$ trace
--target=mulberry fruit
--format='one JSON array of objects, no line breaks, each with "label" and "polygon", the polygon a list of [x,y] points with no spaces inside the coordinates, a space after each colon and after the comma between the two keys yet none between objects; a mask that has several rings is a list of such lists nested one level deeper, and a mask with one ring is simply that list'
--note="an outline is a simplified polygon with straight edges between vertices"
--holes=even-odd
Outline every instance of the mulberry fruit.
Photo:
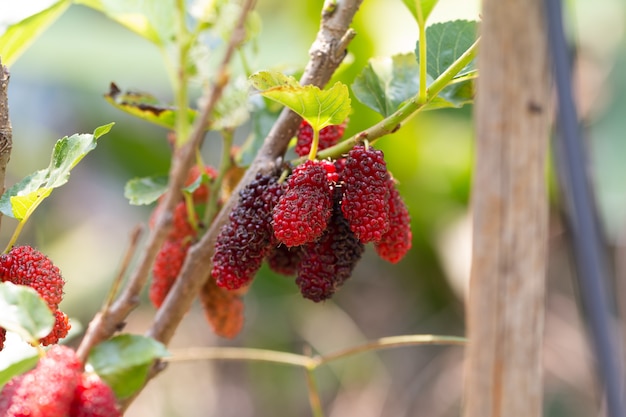
[{"label": "mulberry fruit", "polygon": [[395,264],[401,260],[411,247],[412,243],[412,234],[410,226],[410,217],[406,206],[398,191],[394,186],[393,181],[389,181],[390,196],[388,202],[389,207],[390,227],[388,231],[382,236],[381,240],[375,243],[375,250],[382,259]]},{"label": "mulberry fruit", "polygon": [[350,276],[356,264],[363,254],[364,246],[355,236],[341,212],[339,204],[339,192],[337,192],[333,213],[326,230],[319,240],[306,244],[302,249],[301,258],[298,268],[298,274],[296,282],[303,296],[316,302],[330,298],[334,293]]},{"label": "mulberry fruit", "polygon": [[40,252],[29,246],[17,246],[12,249],[5,255],[0,256],[0,281],[4,282],[9,281],[17,285],[25,285],[35,289],[46,302],[51,310],[55,311],[62,299],[64,282],[60,272],[59,268],[55,266],[49,258]]},{"label": "mulberry fruit", "polygon": [[278,245],[272,249],[267,257],[268,264],[271,270],[279,274],[287,276],[294,276],[297,271],[297,267],[300,261],[301,251],[301,247],[299,246],[290,248],[285,245]]},{"label": "mulberry fruit", "polygon": [[[322,150],[330,147],[336,144],[343,135],[346,127],[346,122],[339,125],[332,125],[324,127],[319,134],[318,150]],[[300,125],[297,135],[297,143],[294,151],[300,156],[305,156],[309,154],[313,138],[313,130],[309,123],[303,120]]]},{"label": "mulberry fruit", "polygon": [[280,200],[274,210],[273,217],[274,235],[281,242],[290,247],[297,246],[313,241],[321,236],[326,228],[332,210],[332,191],[327,180],[327,171],[321,163],[309,160],[296,168],[288,180],[287,190]]},{"label": "mulberry fruit", "polygon": [[40,360],[36,368],[24,374],[9,381],[5,386],[0,394],[0,415],[7,417],[66,417],[69,412],[76,388],[80,379],[82,365],[74,351],[67,347],[58,345],[51,348]]},{"label": "mulberry fruit", "polygon": [[239,288],[249,283],[262,264],[263,260],[270,250],[272,241],[272,212],[284,190],[283,184],[279,184],[275,177],[257,173],[257,177],[240,192],[239,202],[230,214],[228,223],[223,226],[217,238],[213,262],[212,276],[220,287],[232,290]]},{"label": "mulberry fruit", "polygon": [[203,307],[206,319],[210,324],[217,335],[227,338],[233,338],[240,332],[244,322],[244,308],[243,301],[237,291],[230,291],[219,287],[214,279],[208,279],[205,283],[200,293],[200,300]]},{"label": "mulberry fruit", "polygon": [[149,297],[155,307],[160,307],[174,284],[177,277],[183,265],[188,250],[190,246],[190,241],[188,241],[182,240],[166,240],[157,254],[153,267],[153,278],[149,292]]},{"label": "mulberry fruit", "polygon": [[121,413],[117,408],[115,395],[112,390],[97,374],[91,373],[83,373],[75,390],[73,399],[70,410],[69,417],[120,417]]},{"label": "mulberry fruit", "polygon": [[48,335],[41,339],[39,341],[41,345],[46,346],[58,343],[58,341],[66,337],[71,327],[68,316],[60,310],[56,310],[54,313],[55,318],[55,322],[54,326],[52,330]]},{"label": "mulberry fruit", "polygon": [[354,147],[348,154],[345,166],[342,172],[342,179],[345,185],[342,203],[342,211],[352,230],[360,241],[364,243],[379,241],[389,228],[389,188],[387,183],[390,179],[382,151],[358,145]]},{"label": "mulberry fruit", "polygon": [[[55,324],[50,334],[39,340],[43,346],[56,343],[67,335],[70,328],[68,317],[58,309],[58,305],[62,301],[64,281],[59,270],[47,256],[29,246],[19,246],[13,248],[7,254],[0,256],[0,281],[7,281],[19,285],[29,286],[38,292],[55,317]],[[2,350],[4,338],[4,329],[0,329],[0,350]]]}]

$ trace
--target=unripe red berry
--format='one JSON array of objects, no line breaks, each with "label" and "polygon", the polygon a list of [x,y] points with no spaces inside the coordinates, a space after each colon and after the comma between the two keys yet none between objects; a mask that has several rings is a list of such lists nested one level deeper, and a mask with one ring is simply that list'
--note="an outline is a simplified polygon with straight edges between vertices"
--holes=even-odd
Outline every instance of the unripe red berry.
[{"label": "unripe red berry", "polygon": [[389,228],[389,189],[387,183],[389,179],[383,152],[370,147],[369,148],[359,145],[353,148],[348,154],[345,166],[340,176],[344,183],[344,192],[342,200],[342,211],[352,230],[360,241],[364,243],[379,241]]},{"label": "unripe red berry", "polygon": [[191,243],[189,239],[180,239],[176,240],[166,240],[157,254],[153,267],[153,277],[149,292],[149,297],[155,307],[160,307],[174,284],[183,265],[186,255]]},{"label": "unripe red berry", "polygon": [[323,164],[318,161],[309,160],[295,169],[288,180],[287,190],[274,209],[273,218],[274,235],[281,242],[290,247],[297,246],[313,241],[321,236],[325,229],[332,210],[332,190],[327,178],[327,172]]},{"label": "unripe red berry", "polygon": [[0,414],[4,417],[64,417],[68,415],[76,387],[79,381],[82,365],[73,350],[64,346],[58,345],[52,347],[39,361],[36,368],[18,377],[14,378],[7,383],[0,393]]},{"label": "unripe red berry", "polygon": [[388,231],[382,236],[381,240],[375,243],[375,247],[376,251],[381,258],[392,263],[396,263],[401,260],[411,247],[412,243],[412,235],[408,210],[403,200],[398,191],[394,186],[393,181],[389,181],[390,196],[388,202],[390,214],[390,226]]}]

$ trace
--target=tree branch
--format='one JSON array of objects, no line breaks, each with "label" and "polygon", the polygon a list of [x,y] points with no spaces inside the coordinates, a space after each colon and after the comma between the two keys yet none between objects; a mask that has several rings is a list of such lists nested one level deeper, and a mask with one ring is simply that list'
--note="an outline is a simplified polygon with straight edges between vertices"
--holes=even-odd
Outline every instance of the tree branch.
[{"label": "tree branch", "polygon": [[[277,158],[283,155],[300,122],[300,117],[285,108],[280,115],[264,142],[262,147],[244,176],[202,239],[190,248],[180,275],[157,314],[148,335],[166,344],[171,340],[178,325],[191,306],[199,290],[210,274],[215,243],[218,233],[227,220],[230,212],[238,200],[239,191],[253,180],[257,172],[268,172],[275,166]],[[355,14],[363,0],[347,0],[337,2],[336,7],[323,13],[320,28],[309,52],[310,60],[300,81],[302,85],[311,84],[323,87],[330,79],[346,53],[345,45],[354,37],[354,32],[349,27]]]}]

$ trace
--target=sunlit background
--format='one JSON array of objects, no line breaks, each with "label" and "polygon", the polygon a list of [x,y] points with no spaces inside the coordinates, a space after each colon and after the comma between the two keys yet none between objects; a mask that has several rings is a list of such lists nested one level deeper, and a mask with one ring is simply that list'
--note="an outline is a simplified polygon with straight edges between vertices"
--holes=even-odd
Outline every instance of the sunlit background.
[{"label": "sunlit background", "polygon": [[[100,306],[126,249],[130,231],[137,224],[146,222],[152,207],[131,206],[123,196],[124,183],[135,177],[166,173],[170,164],[166,131],[112,109],[102,98],[112,80],[123,88],[150,92],[165,101],[172,101],[171,87],[159,51],[150,43],[91,9],[73,5],[12,66],[9,97],[14,143],[7,181],[9,186],[31,172],[47,166],[53,144],[58,138],[115,121],[115,127],[73,172],[70,181],[42,205],[21,236],[19,244],[31,244],[49,255],[62,270],[67,283],[62,308],[77,322],[86,325]],[[292,279],[276,276],[264,266],[246,298],[246,323],[243,332],[232,341],[214,337],[196,304],[179,329],[171,347],[242,346],[301,353],[309,349],[322,355],[385,336],[408,334],[464,335],[464,292],[469,272],[471,227],[468,209],[473,158],[472,107],[421,113],[395,134],[378,142],[412,215],[413,248],[403,261],[393,266],[380,260],[370,246],[351,278],[333,300],[318,305],[302,298]],[[608,242],[617,259],[623,258],[626,203],[625,180],[626,47],[623,4],[616,0],[580,0],[567,2],[570,39],[577,41],[577,95],[587,131],[596,193]],[[451,417],[460,415],[463,348],[430,346],[405,348],[357,355],[316,371],[327,416]],[[127,412],[128,416],[182,417],[310,416],[305,376],[301,369],[281,365],[244,362],[195,361],[173,363],[166,372],[151,383]],[[559,195],[553,187],[545,339],[545,417],[571,417],[597,415],[601,404],[571,271],[571,258],[558,207]],[[263,29],[248,57],[251,68],[296,71],[304,66],[318,26],[322,1],[258,0]],[[348,61],[337,78],[349,85],[371,57],[414,51],[418,28],[400,0],[366,0],[353,25],[358,35],[350,45]],[[479,19],[478,1],[442,0],[431,20]],[[4,0],[0,4],[0,28],[47,6],[51,1]],[[353,100],[353,111],[346,135],[350,135],[380,120],[380,116]],[[140,308],[131,315],[126,330],[142,334],[150,325],[154,311],[146,296]],[[207,160],[216,164],[220,150],[219,137],[210,137],[203,150]],[[7,242],[16,224],[5,218],[0,237]],[[621,281],[626,280],[626,264],[614,266]],[[239,143],[246,134],[246,126],[237,135]],[[616,294],[626,290],[616,284]]]}]

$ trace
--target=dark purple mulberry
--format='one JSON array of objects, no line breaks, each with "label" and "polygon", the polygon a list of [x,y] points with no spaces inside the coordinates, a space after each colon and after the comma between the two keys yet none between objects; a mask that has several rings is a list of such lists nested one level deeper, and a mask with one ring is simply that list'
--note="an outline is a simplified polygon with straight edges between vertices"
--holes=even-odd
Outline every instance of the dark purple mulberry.
[{"label": "dark purple mulberry", "polygon": [[389,228],[389,188],[387,184],[389,177],[382,151],[357,145],[348,153],[345,166],[341,174],[341,178],[344,183],[344,192],[342,202],[342,211],[352,230],[360,241],[364,243],[379,241]]},{"label": "dark purple mulberry", "polygon": [[326,169],[320,162],[309,160],[295,169],[288,180],[287,190],[274,209],[273,218],[274,235],[281,242],[290,247],[297,246],[313,241],[321,236],[325,229],[332,210],[332,191],[328,182]]},{"label": "dark purple mulberry", "polygon": [[301,250],[300,246],[290,248],[285,245],[280,245],[273,248],[270,252],[267,257],[268,264],[271,270],[279,274],[287,276],[294,276],[296,273],[298,265],[300,261]]},{"label": "dark purple mulberry", "polygon": [[333,213],[326,230],[320,239],[303,246],[296,282],[300,289],[303,296],[316,302],[330,298],[334,293],[350,276],[356,264],[363,254],[364,246],[356,237],[350,228],[348,223],[341,212],[339,204],[339,192],[337,192]]},{"label": "dark purple mulberry", "polygon": [[278,184],[275,177],[258,174],[256,179],[245,187],[240,193],[240,198],[237,205],[230,214],[229,222],[223,226],[217,238],[213,264],[212,276],[220,287],[233,290],[241,287],[249,283],[261,265],[263,260],[270,250],[272,241],[272,212],[284,190],[283,184]]}]

